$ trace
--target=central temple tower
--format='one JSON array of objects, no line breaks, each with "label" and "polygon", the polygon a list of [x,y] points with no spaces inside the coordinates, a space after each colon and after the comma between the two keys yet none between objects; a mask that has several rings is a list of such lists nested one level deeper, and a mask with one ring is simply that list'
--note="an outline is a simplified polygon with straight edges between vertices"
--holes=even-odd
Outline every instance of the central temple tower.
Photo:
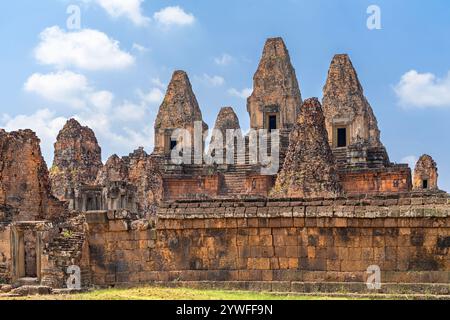
[{"label": "central temple tower", "polygon": [[254,76],[253,93],[248,99],[247,108],[250,118],[250,124],[252,129],[266,129],[270,130],[277,129],[284,130],[291,129],[296,122],[302,100],[300,91],[295,71],[291,63],[289,53],[282,38],[271,38],[266,41],[264,48],[262,57],[257,70]]}]

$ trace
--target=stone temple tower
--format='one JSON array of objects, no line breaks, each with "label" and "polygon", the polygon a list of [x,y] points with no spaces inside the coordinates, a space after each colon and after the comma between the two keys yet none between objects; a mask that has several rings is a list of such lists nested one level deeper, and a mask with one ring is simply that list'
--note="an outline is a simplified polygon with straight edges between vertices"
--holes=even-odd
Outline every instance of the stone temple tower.
[{"label": "stone temple tower", "polygon": [[[176,147],[178,141],[173,140],[172,135],[173,131],[177,129],[187,129],[191,134],[191,144],[194,145],[194,127],[196,122],[199,123],[203,133],[208,130],[208,125],[203,121],[201,111],[186,72],[182,71],[175,71],[169,85],[164,99],[159,109],[155,124],[155,145],[154,154],[161,156],[166,156],[170,155],[172,149]],[[203,142],[201,151],[203,154]]]},{"label": "stone temple tower", "polygon": [[282,38],[271,38],[266,41],[263,52],[258,68],[254,76],[253,94],[248,98],[247,107],[250,117],[251,129],[291,129],[296,122],[302,99],[295,71],[291,63],[289,53]]},{"label": "stone temple tower", "polygon": [[295,124],[298,116],[300,107],[302,103],[302,99],[296,74],[291,62],[289,53],[282,38],[271,38],[266,41],[261,59],[257,70],[253,79],[253,93],[248,99],[247,104],[247,108],[250,118],[250,125],[253,130],[264,129],[271,131],[275,129],[280,129],[280,153],[282,157],[287,150],[289,142],[289,132]]},{"label": "stone temple tower", "polygon": [[348,55],[344,54],[339,54],[334,56],[330,66],[326,83],[323,93],[323,107],[328,134],[329,142],[340,166],[358,166],[359,168],[368,167],[384,167],[389,166],[389,159],[386,151],[380,140],[380,134],[376,118],[370,105],[365,96],[356,72]]},{"label": "stone temple tower", "polygon": [[217,117],[215,124],[214,129],[220,132],[222,136],[222,141],[215,141],[214,137],[212,137],[210,145],[208,152],[211,155],[216,154],[216,149],[220,149],[223,157],[223,163],[225,163],[227,151],[228,148],[234,148],[234,139],[233,144],[229,145],[226,140],[228,130],[241,130],[239,120],[237,116],[232,107],[222,107]]}]

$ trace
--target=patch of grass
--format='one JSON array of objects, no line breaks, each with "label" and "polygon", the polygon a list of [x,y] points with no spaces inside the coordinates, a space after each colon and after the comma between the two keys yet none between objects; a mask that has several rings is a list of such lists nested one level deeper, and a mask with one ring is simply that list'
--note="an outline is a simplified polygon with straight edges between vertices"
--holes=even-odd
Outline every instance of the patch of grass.
[{"label": "patch of grass", "polygon": [[320,296],[304,296],[284,294],[263,293],[239,291],[211,290],[204,290],[181,288],[139,287],[141,288],[123,289],[112,289],[98,290],[80,294],[72,295],[56,295],[10,298],[8,299],[33,300],[326,300],[335,298]]}]

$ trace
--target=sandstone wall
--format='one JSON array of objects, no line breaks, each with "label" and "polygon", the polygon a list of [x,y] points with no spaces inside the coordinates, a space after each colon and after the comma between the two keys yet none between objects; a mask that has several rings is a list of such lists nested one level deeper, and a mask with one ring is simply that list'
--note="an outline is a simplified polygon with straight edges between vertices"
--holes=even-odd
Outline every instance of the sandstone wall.
[{"label": "sandstone wall", "polygon": [[371,194],[386,193],[392,193],[407,192],[411,190],[411,172],[409,167],[397,166],[393,166],[388,168],[381,168],[365,170],[366,169],[354,170],[343,170],[339,171],[339,180],[345,193],[349,195],[357,195],[363,193]]},{"label": "sandstone wall", "polygon": [[201,197],[217,197],[220,191],[221,179],[219,174],[212,176],[202,176],[198,177],[194,176],[184,176],[166,177],[163,183],[164,199],[168,200],[175,199],[193,199]]},{"label": "sandstone wall", "polygon": [[380,197],[369,199],[330,200],[265,202],[245,201],[201,202],[177,203],[160,208],[155,230],[149,224],[142,229],[134,222],[115,218],[107,213],[95,213],[95,217],[88,217],[90,260],[93,283],[100,285],[123,283],[145,283],[155,281],[208,281],[360,282],[365,281],[367,268],[371,265],[379,265],[382,271],[382,281],[396,283],[450,283],[450,202],[447,195],[421,198],[404,195],[404,197]]}]

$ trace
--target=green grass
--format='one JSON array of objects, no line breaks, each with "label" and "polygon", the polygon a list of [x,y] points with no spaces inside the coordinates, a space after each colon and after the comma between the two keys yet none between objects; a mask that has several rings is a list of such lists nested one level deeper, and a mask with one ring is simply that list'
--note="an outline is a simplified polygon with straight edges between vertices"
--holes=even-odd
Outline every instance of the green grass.
[{"label": "green grass", "polygon": [[298,295],[262,293],[239,291],[211,290],[203,290],[180,288],[140,287],[142,288],[122,289],[109,289],[93,291],[86,293],[71,295],[57,295],[5,298],[2,299],[37,300],[314,300],[321,299],[319,300],[336,299],[335,298],[320,296],[298,296]]}]

